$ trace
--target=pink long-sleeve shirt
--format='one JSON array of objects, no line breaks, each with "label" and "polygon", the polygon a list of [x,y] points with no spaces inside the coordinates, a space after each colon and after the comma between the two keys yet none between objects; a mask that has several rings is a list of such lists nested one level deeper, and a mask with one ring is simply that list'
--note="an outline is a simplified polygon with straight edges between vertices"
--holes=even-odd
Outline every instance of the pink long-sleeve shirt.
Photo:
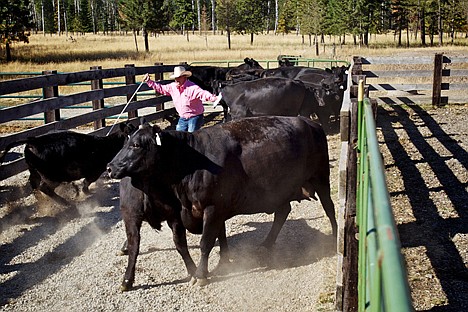
[{"label": "pink long-sleeve shirt", "polygon": [[169,95],[171,96],[175,107],[180,117],[189,118],[202,114],[204,112],[203,101],[209,101],[213,102],[216,101],[217,97],[208,91],[204,90],[193,82],[188,80],[179,88],[176,82],[165,85],[160,84],[149,79],[146,84],[157,92],[163,95]]}]

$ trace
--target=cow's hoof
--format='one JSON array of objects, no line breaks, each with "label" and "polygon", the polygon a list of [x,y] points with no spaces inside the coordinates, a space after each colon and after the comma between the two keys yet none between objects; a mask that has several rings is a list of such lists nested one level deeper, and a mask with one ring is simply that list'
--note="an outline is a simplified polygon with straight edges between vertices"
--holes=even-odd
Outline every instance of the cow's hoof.
[{"label": "cow's hoof", "polygon": [[127,280],[125,280],[122,284],[120,288],[120,289],[121,292],[125,292],[131,290],[132,286],[133,283]]},{"label": "cow's hoof", "polygon": [[117,256],[123,256],[128,255],[128,250],[126,249],[121,249],[121,250],[117,252]]},{"label": "cow's hoof", "polygon": [[192,279],[190,281],[190,285],[193,286],[197,286],[201,287],[205,286],[209,284],[209,282],[207,278],[198,278],[192,277]]}]

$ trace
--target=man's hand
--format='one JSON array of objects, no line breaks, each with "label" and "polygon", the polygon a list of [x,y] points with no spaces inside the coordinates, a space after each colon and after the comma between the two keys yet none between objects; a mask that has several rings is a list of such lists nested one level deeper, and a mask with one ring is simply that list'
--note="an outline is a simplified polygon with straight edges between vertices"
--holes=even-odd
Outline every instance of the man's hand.
[{"label": "man's hand", "polygon": [[222,94],[220,93],[217,97],[216,101],[214,103],[213,101],[213,106],[215,109],[217,105],[218,105],[222,98]]},{"label": "man's hand", "polygon": [[146,73],[143,78],[143,82],[146,82],[150,80],[150,75],[147,73]]}]

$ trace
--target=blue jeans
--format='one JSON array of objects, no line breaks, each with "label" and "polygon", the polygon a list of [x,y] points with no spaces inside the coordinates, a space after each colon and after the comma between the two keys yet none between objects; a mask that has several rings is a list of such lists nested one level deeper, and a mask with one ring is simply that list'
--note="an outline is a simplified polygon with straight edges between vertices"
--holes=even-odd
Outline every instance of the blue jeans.
[{"label": "blue jeans", "polygon": [[187,118],[180,117],[176,126],[176,130],[179,131],[184,131],[193,132],[201,128],[204,122],[203,115],[204,114],[202,114],[195,116],[187,119]]}]

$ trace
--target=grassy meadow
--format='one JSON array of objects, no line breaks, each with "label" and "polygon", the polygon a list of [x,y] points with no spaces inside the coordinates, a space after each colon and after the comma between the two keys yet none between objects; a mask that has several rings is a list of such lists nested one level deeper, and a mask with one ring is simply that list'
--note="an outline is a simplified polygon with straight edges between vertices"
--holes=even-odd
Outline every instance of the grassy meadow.
[{"label": "grassy meadow", "polygon": [[[0,58],[1,72],[35,72],[45,70],[57,70],[61,72],[71,72],[87,70],[92,66],[102,66],[102,68],[111,68],[122,67],[126,64],[133,64],[137,66],[145,66],[160,62],[167,64],[176,64],[182,62],[191,62],[215,60],[240,60],[249,57],[259,60],[275,60],[279,54],[298,55],[307,58],[334,59],[350,61],[353,55],[393,55],[397,53],[434,53],[443,52],[447,53],[468,52],[468,39],[456,39],[455,44],[442,47],[420,48],[416,47],[419,41],[411,42],[411,48],[396,48],[396,42],[393,34],[371,36],[369,47],[353,45],[352,37],[347,37],[345,45],[338,45],[338,38],[326,37],[325,44],[319,45],[319,56],[315,55],[315,47],[309,45],[308,37],[304,37],[304,43],[301,36],[293,34],[283,35],[255,35],[253,45],[250,45],[250,35],[232,35],[231,40],[231,49],[227,49],[227,37],[223,35],[200,35],[196,33],[190,33],[187,41],[187,36],[172,34],[153,36],[149,38],[150,52],[144,52],[144,44],[142,36],[137,37],[139,52],[137,52],[133,35],[103,35],[97,34],[73,35],[74,40],[70,40],[70,35],[66,36],[35,34],[31,35],[29,44],[15,43],[12,47],[13,62],[5,63],[4,57]],[[0,50],[1,56],[6,51]]]}]

